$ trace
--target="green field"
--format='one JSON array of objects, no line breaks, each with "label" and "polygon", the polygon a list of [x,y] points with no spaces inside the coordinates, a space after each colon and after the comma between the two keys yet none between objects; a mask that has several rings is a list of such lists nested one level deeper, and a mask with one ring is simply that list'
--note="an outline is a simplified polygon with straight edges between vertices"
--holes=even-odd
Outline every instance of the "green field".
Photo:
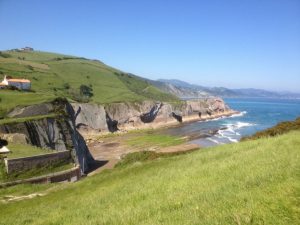
[{"label": "green field", "polygon": [[41,52],[36,51],[32,52],[19,52],[7,51],[0,54],[0,81],[4,77],[4,73],[16,78],[26,78],[31,80],[33,92],[26,92],[6,90],[0,90],[0,117],[5,115],[8,111],[19,105],[27,105],[39,103],[53,99],[57,97],[65,97],[69,99],[75,99],[74,94],[78,93],[80,85],[85,85],[92,88],[93,95],[90,101],[103,104],[115,102],[133,102],[142,101],[147,99],[159,101],[179,101],[176,97],[162,92],[144,80],[138,77],[118,70],[108,66],[99,61],[82,58],[51,53]]},{"label": "green field", "polygon": [[146,149],[152,147],[165,147],[177,145],[184,143],[183,139],[179,137],[161,134],[157,134],[153,132],[149,131],[145,131],[145,133],[142,132],[131,138],[130,138],[124,142],[128,145],[128,146],[140,149]]},{"label": "green field", "polygon": [[29,144],[25,144],[9,143],[7,147],[9,148],[11,152],[8,154],[7,155],[8,158],[13,158],[26,157],[43,154],[55,152],[53,150],[43,149]]},{"label": "green field", "polygon": [[256,224],[300,224],[300,131],[294,131],[280,136],[208,148],[182,155],[133,163],[86,178],[74,184],[56,184],[54,189],[48,186],[40,186],[32,185],[32,191],[28,185],[0,190],[0,199],[4,200],[7,195],[18,196],[35,192],[46,193],[46,196],[9,203],[0,203],[1,218],[0,224],[130,224]]}]

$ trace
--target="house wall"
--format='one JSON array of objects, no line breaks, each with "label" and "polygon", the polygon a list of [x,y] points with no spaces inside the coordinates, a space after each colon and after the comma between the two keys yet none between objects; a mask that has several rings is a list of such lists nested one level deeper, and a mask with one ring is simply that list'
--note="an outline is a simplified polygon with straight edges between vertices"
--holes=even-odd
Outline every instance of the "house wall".
[{"label": "house wall", "polygon": [[31,83],[27,82],[26,83],[24,82],[14,82],[8,81],[8,85],[17,87],[18,88],[24,90],[29,90],[31,87]]}]

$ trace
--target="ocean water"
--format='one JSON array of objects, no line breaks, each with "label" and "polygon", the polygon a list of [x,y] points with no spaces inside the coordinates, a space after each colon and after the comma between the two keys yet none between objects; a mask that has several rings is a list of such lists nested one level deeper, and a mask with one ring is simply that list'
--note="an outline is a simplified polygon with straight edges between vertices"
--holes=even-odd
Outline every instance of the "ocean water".
[{"label": "ocean water", "polygon": [[242,137],[250,135],[273,126],[279,122],[293,120],[300,116],[300,99],[252,99],[248,98],[238,99],[228,98],[224,101],[233,109],[238,110],[240,114],[225,118],[220,118],[210,121],[189,123],[180,126],[167,129],[164,133],[182,136],[192,136],[196,138],[190,142],[199,144],[200,146],[207,147],[227,143],[238,142]]}]

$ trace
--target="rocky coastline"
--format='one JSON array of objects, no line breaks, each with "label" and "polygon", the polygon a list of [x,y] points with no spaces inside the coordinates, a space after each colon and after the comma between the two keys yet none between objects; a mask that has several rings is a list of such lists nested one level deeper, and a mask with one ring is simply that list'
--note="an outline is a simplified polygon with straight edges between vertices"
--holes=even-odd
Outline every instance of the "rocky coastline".
[{"label": "rocky coastline", "polygon": [[206,99],[185,101],[180,104],[175,104],[163,102],[155,102],[147,101],[140,103],[114,103],[106,106],[86,103],[72,103],[72,106],[75,112],[75,117],[76,127],[83,136],[107,134],[113,132],[126,132],[131,130],[148,129],[153,129],[179,125],[183,123],[189,123],[199,121],[204,121],[218,118],[231,116],[240,113],[229,108],[222,99],[218,98]]},{"label": "rocky coastline", "polygon": [[22,135],[23,139],[29,144],[58,151],[70,150],[75,162],[80,165],[83,173],[89,170],[89,165],[94,160],[87,147],[86,142],[96,137],[116,132],[127,132],[132,130],[147,129],[153,129],[165,127],[176,126],[185,123],[191,123],[197,121],[205,121],[233,115],[239,113],[229,108],[221,98],[210,98],[206,99],[178,102],[174,103],[162,102],[146,101],[138,103],[112,103],[108,105],[104,105],[92,103],[70,103],[65,99],[57,99],[53,102],[16,108],[7,115],[12,122],[0,124],[0,133],[4,134]]}]

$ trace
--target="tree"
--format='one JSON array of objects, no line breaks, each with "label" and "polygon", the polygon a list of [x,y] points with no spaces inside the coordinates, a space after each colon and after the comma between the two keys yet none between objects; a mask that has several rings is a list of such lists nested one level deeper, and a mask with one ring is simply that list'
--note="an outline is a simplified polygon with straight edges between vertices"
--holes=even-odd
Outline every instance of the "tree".
[{"label": "tree", "polygon": [[80,93],[81,95],[89,97],[89,98],[93,96],[93,91],[92,87],[90,87],[85,85],[81,85],[80,88]]}]

